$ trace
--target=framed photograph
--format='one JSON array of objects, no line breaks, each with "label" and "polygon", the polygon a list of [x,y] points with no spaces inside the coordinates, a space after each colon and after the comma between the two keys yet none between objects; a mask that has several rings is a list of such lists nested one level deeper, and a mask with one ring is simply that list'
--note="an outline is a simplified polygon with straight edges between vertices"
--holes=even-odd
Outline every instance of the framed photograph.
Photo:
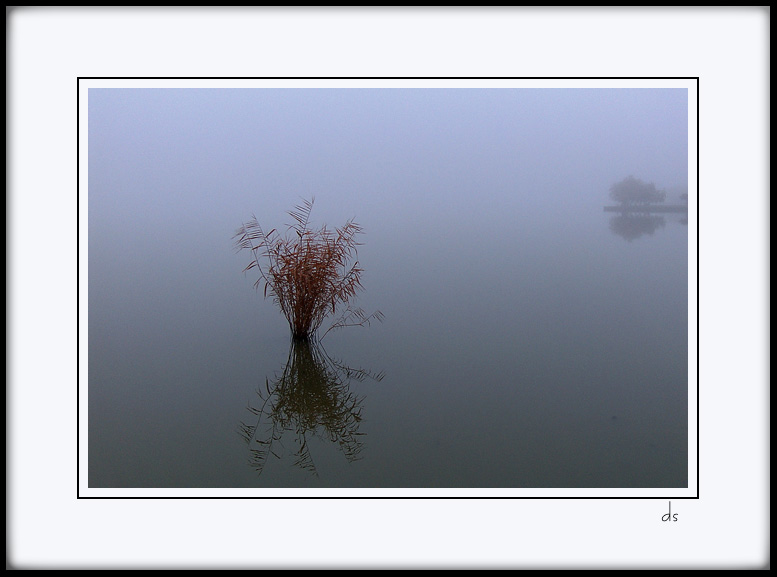
[{"label": "framed photograph", "polygon": [[10,226],[9,567],[22,569],[169,568],[205,569],[340,568],[763,568],[768,565],[768,11],[761,8],[246,8],[12,7],[7,10]]}]

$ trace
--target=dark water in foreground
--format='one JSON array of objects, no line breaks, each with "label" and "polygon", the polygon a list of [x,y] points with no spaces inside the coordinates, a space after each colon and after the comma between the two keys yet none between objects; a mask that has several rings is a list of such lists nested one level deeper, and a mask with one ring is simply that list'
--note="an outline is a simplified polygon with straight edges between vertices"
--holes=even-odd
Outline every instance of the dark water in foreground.
[{"label": "dark water in foreground", "polygon": [[[367,270],[360,306],[385,313],[385,323],[328,333],[319,347],[291,349],[285,319],[251,288],[254,278],[240,275],[246,256],[231,252],[229,235],[194,239],[196,262],[181,257],[174,247],[136,246],[107,260],[90,247],[88,402],[89,487],[219,488],[306,487],[379,488],[615,488],[687,487],[688,472],[688,252],[686,215],[662,215],[628,221],[591,203],[563,213],[511,215],[468,235],[447,235],[444,221],[434,227],[396,233],[401,223],[369,223],[360,258]],[[373,376],[350,373],[344,367],[371,371]]]}]

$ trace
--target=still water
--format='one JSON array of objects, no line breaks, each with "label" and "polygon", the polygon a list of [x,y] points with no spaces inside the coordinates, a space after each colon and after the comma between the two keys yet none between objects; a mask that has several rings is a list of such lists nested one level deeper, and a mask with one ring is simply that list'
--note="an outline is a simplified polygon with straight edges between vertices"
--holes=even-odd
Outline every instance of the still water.
[{"label": "still water", "polygon": [[[385,218],[369,210],[360,222],[366,230],[358,258],[366,270],[358,306],[385,314],[384,322],[331,332],[315,347],[292,347],[286,322],[271,301],[252,288],[255,277],[242,273],[248,255],[233,251],[232,236],[240,221],[198,230],[195,226],[150,224],[143,237],[113,244],[89,243],[88,482],[91,488],[260,488],[264,487],[411,488],[612,488],[687,487],[688,472],[688,228],[685,214],[629,217],[603,212],[607,192],[593,190],[559,211],[534,205],[489,206],[488,195],[470,197],[469,203],[419,216],[399,209]],[[312,214],[327,205],[326,197],[318,197]]]}]

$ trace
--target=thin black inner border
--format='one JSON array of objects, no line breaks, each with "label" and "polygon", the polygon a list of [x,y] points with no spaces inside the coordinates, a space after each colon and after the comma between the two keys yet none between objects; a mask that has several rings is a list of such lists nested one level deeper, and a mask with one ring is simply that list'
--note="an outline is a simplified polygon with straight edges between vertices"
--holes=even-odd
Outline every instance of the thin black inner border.
[{"label": "thin black inner border", "polygon": [[[76,393],[76,499],[289,499],[369,499],[436,500],[442,499],[491,500],[495,499],[590,500],[610,499],[623,500],[648,499],[673,500],[699,500],[700,486],[699,392],[699,289],[698,285],[699,257],[698,201],[699,195],[699,77],[77,77],[76,114],[76,181],[77,224],[76,228],[77,268],[76,280],[77,284],[76,363],[77,378]],[[80,203],[80,80],[694,80],[696,84],[696,223],[697,227],[696,244],[697,301],[696,308],[696,364],[697,368],[696,427],[696,495],[692,497],[650,496],[631,497],[573,496],[383,496],[160,496],[80,496],[80,341],[78,337],[80,333],[80,215]]]}]

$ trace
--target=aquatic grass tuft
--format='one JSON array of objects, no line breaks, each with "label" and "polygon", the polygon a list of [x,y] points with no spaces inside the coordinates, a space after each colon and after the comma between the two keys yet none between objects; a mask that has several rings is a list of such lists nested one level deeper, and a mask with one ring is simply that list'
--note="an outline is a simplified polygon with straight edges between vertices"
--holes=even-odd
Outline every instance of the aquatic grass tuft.
[{"label": "aquatic grass tuft", "polygon": [[294,220],[283,236],[275,228],[266,233],[255,217],[238,229],[234,237],[236,249],[250,251],[252,258],[243,273],[256,268],[260,275],[254,286],[258,289],[263,286],[264,298],[271,296],[288,321],[293,339],[298,340],[314,339],[324,320],[339,311],[341,315],[326,331],[347,326],[364,326],[375,320],[381,321],[384,315],[379,311],[367,316],[361,309],[352,306],[352,302],[362,288],[361,277],[363,270],[356,259],[358,243],[356,239],[363,229],[351,219],[339,228],[330,229],[325,225],[317,229],[310,228],[310,216],[314,200],[305,200],[288,213]]}]

